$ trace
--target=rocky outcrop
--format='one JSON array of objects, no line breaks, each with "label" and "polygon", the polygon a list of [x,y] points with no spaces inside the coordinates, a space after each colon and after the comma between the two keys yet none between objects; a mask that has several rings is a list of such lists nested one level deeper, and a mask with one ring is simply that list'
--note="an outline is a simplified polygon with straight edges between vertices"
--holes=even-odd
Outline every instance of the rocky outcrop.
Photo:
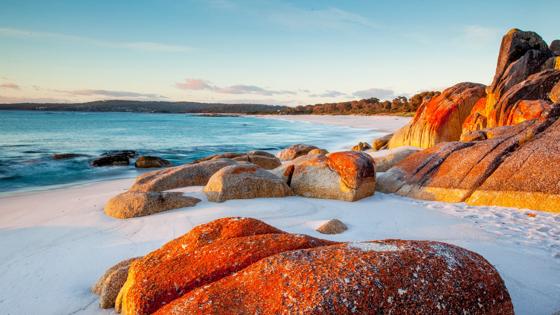
[{"label": "rocky outcrop", "polygon": [[270,153],[263,151],[252,151],[245,153],[226,153],[214,155],[197,160],[193,163],[198,163],[206,161],[221,159],[225,158],[232,159],[236,161],[248,162],[259,166],[265,169],[273,169],[281,165],[281,161],[274,155]]},{"label": "rocky outcrop", "polygon": [[105,273],[96,283],[92,288],[92,292],[100,296],[99,299],[99,303],[100,307],[106,309],[115,307],[115,301],[119,292],[126,280],[130,264],[139,258],[131,258],[120,262],[117,264],[109,268]]},{"label": "rocky outcrop", "polygon": [[549,98],[552,102],[556,104],[560,104],[560,82],[557,82],[553,88],[551,90],[549,94]]},{"label": "rocky outcrop", "polygon": [[196,227],[188,233],[135,261],[130,267],[128,277],[116,300],[116,309],[124,314],[257,314],[309,313],[316,314],[385,313],[450,313],[513,314],[513,307],[506,287],[494,267],[478,254],[441,242],[391,240],[353,243],[336,243],[301,235],[288,234],[255,219],[225,218]]},{"label": "rocky outcrop", "polygon": [[414,147],[400,147],[383,151],[383,155],[373,154],[372,156],[374,159],[376,172],[385,172],[398,163],[403,160],[410,155],[417,152],[421,150],[421,149]]},{"label": "rocky outcrop", "polygon": [[318,232],[324,234],[338,234],[342,233],[348,229],[346,225],[341,221],[337,219],[331,219],[324,223],[319,226],[316,230]]},{"label": "rocky outcrop", "polygon": [[136,160],[135,164],[135,168],[159,168],[171,166],[171,162],[162,158],[154,156],[141,156]]},{"label": "rocky outcrop", "polygon": [[333,242],[316,239],[308,236],[287,234],[256,220],[250,219],[229,218],[209,223],[211,227],[204,226],[197,228],[178,239],[167,244],[137,261],[131,266],[127,280],[120,292],[116,302],[116,308],[124,314],[150,314],[193,289],[207,285],[243,269],[264,258],[283,252],[331,244]]},{"label": "rocky outcrop", "polygon": [[377,187],[381,191],[422,199],[455,202],[465,201],[470,204],[508,206],[550,211],[558,211],[560,207],[560,176],[556,176],[556,172],[548,171],[550,166],[560,161],[560,144],[552,139],[560,135],[560,121],[557,116],[544,119],[526,121],[517,125],[500,127],[478,131],[479,139],[471,142],[453,142],[443,143],[412,155],[378,177]]},{"label": "rocky outcrop", "polygon": [[320,149],[316,147],[311,145],[301,144],[296,144],[284,149],[278,153],[278,158],[283,161],[287,161],[292,160],[298,157],[308,154],[311,150],[318,149]]},{"label": "rocky outcrop", "polygon": [[145,192],[129,191],[118,195],[110,199],[105,206],[104,211],[106,215],[116,218],[123,219],[148,215],[164,211],[179,208],[195,206],[200,200],[196,198],[185,196],[179,192]]},{"label": "rocky outcrop", "polygon": [[375,168],[373,159],[367,154],[362,152],[348,151],[343,152],[337,152],[326,155],[309,155],[298,158],[281,166],[272,172],[286,181],[296,195],[313,198],[334,199],[349,201],[355,201],[373,195],[375,191]]},{"label": "rocky outcrop", "polygon": [[135,182],[130,189],[130,191],[149,192],[159,192],[183,187],[194,186],[205,186],[212,175],[224,167],[237,164],[236,161],[229,159],[217,159],[193,164],[187,164],[147,173],[138,176]]},{"label": "rocky outcrop", "polygon": [[243,199],[283,197],[293,195],[289,186],[280,178],[256,165],[248,163],[243,163],[236,165],[228,166],[221,169],[212,176],[204,188],[204,192],[208,198],[209,201],[218,202],[234,199]]},{"label": "rocky outcrop", "polygon": [[375,151],[377,151],[386,148],[388,143],[393,136],[393,133],[391,133],[384,136],[373,139],[372,144],[372,150]]},{"label": "rocky outcrop", "polygon": [[393,136],[388,143],[388,148],[393,148],[401,146],[414,146],[423,148],[427,148],[442,142],[459,140],[462,131],[463,123],[477,102],[485,96],[484,85],[465,82],[456,85],[445,90],[439,95],[432,98],[420,106],[411,122],[402,128],[395,132]]},{"label": "rocky outcrop", "polygon": [[555,56],[560,56],[560,40],[556,39],[558,40],[553,40],[550,45],[550,49]]},{"label": "rocky outcrop", "polygon": [[366,142],[359,142],[358,144],[352,147],[352,151],[363,151],[370,150],[372,147]]},{"label": "rocky outcrop", "polygon": [[[482,129],[509,125],[521,122],[520,116],[515,114],[521,100],[542,100],[547,101],[547,94],[559,79],[560,71],[554,70],[555,64],[552,51],[540,36],[533,32],[526,32],[516,29],[512,29],[503,37],[500,49],[496,71],[492,84],[486,88],[487,96],[483,103],[478,105],[465,122],[463,128],[464,133]],[[526,120],[537,118],[537,111],[530,110],[534,115],[528,115]]]}]

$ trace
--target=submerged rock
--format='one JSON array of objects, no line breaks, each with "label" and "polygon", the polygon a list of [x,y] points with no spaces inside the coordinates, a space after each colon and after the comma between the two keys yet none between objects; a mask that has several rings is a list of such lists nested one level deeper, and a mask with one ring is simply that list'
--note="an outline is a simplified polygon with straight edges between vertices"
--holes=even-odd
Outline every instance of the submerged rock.
[{"label": "submerged rock", "polygon": [[135,164],[135,168],[158,168],[171,166],[171,162],[162,158],[154,156],[141,156],[136,160]]},{"label": "submerged rock", "polygon": [[378,313],[438,313],[513,314],[513,307],[507,290],[496,269],[481,256],[465,249],[440,242],[391,240],[348,243],[336,243],[301,235],[287,234],[256,219],[225,218],[196,227],[190,232],[138,260],[130,267],[128,277],[117,298],[116,309],[125,314],[207,314],[273,314],[296,313],[323,314]]},{"label": "submerged rock", "polygon": [[324,234],[338,234],[342,233],[348,229],[346,225],[341,221],[337,219],[331,219],[324,223],[315,230],[318,232]]},{"label": "submerged rock", "polygon": [[256,165],[247,163],[243,164],[228,166],[221,169],[212,176],[204,188],[204,192],[208,198],[209,201],[220,202],[233,199],[243,199],[285,197],[293,194],[290,188],[282,179]]},{"label": "submerged rock", "polygon": [[108,156],[103,156],[95,159],[90,163],[94,167],[115,166],[125,166],[130,164],[130,159],[128,156],[124,155],[110,155]]},{"label": "submerged rock", "polygon": [[318,149],[320,149],[316,147],[311,145],[301,144],[295,144],[283,150],[278,153],[278,158],[283,161],[289,161],[301,156],[308,154],[311,150]]},{"label": "submerged rock", "polygon": [[179,208],[195,206],[200,200],[196,198],[185,196],[179,192],[133,192],[129,191],[118,195],[109,200],[105,206],[104,210],[105,214],[115,218],[123,219],[148,215],[164,211]]},{"label": "submerged rock", "polygon": [[137,156],[139,154],[134,150],[110,150],[112,151],[108,151],[101,154],[101,156],[125,156],[129,158],[133,158]]},{"label": "submerged rock", "polygon": [[52,159],[57,160],[62,160],[78,158],[83,157],[87,157],[89,156],[85,154],[69,153],[58,153],[52,155]]}]

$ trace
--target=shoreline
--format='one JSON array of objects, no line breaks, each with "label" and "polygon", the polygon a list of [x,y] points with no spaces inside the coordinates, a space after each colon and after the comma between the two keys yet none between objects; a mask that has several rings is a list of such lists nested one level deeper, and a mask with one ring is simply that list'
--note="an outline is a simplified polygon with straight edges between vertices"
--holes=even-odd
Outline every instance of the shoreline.
[{"label": "shoreline", "polygon": [[[39,191],[35,191],[0,197],[0,243],[4,249],[0,255],[0,282],[8,284],[0,289],[0,306],[6,313],[79,314],[113,314],[113,310],[100,310],[97,305],[97,297],[88,290],[106,268],[123,259],[142,255],[187,232],[194,226],[222,217],[235,216],[254,217],[288,232],[306,234],[316,237],[338,241],[357,241],[398,238],[405,239],[427,239],[441,241],[464,247],[482,255],[498,269],[508,288],[517,314],[538,313],[549,314],[560,310],[560,243],[557,225],[560,221],[560,215],[515,209],[494,207],[473,207],[460,203],[429,202],[376,192],[374,196],[354,202],[297,197],[232,200],[222,203],[208,202],[200,186],[188,187],[176,190],[203,200],[197,206],[168,211],[148,216],[124,220],[113,219],[103,214],[103,207],[108,199],[128,188],[134,179],[125,178]],[[318,225],[331,218],[339,219],[348,225],[349,230],[339,235],[323,235],[314,230]],[[349,120],[338,120],[341,125]],[[537,213],[535,218],[526,213]],[[47,303],[54,300],[60,303]]]}]

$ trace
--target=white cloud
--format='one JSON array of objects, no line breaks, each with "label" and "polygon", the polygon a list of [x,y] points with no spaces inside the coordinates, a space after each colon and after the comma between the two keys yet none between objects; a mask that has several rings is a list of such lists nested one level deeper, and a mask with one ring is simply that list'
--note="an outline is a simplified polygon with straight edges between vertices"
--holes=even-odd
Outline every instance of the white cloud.
[{"label": "white cloud", "polygon": [[10,37],[30,39],[48,39],[61,41],[81,43],[91,45],[106,47],[127,49],[144,51],[165,52],[188,52],[192,50],[192,48],[188,46],[167,44],[154,42],[121,42],[101,40],[92,38],[65,34],[39,31],[26,30],[11,28],[0,28],[0,36],[5,37]]},{"label": "white cloud", "polygon": [[347,94],[339,91],[333,90],[328,90],[322,93],[311,94],[308,96],[314,97],[333,98],[341,97],[344,96],[348,96]]},{"label": "white cloud", "polygon": [[283,90],[274,90],[261,87],[253,85],[248,85],[240,84],[223,87],[220,87],[212,84],[208,81],[200,79],[185,79],[185,81],[183,82],[176,83],[175,86],[180,89],[187,90],[206,90],[224,94],[250,94],[267,96],[278,95],[294,95],[297,93],[293,91]]},{"label": "white cloud", "polygon": [[80,90],[56,91],[75,96],[99,96],[103,97],[124,98],[138,98],[150,100],[158,100],[167,99],[167,97],[158,94],[152,93],[143,93],[127,91],[110,90],[94,89],[84,89]]},{"label": "white cloud", "polygon": [[338,29],[353,26],[358,26],[370,28],[378,28],[378,25],[362,15],[333,7],[315,10],[311,9],[304,9],[293,6],[286,6],[282,8],[275,8],[267,14],[268,20],[282,25],[287,27],[299,29],[304,28],[317,28]]},{"label": "white cloud", "polygon": [[383,100],[387,99],[391,99],[395,97],[395,91],[389,89],[373,88],[357,91],[353,92],[353,96],[361,98],[369,98],[373,97],[378,98]]}]

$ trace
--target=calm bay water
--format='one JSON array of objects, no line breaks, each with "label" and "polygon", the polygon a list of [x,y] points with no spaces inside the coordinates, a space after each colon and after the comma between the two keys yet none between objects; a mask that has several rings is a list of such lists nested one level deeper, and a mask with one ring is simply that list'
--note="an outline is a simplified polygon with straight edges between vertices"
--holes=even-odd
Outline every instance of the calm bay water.
[{"label": "calm bay water", "polygon": [[[232,152],[243,152],[251,150],[267,150],[273,152],[295,143],[305,143],[332,148],[335,142],[351,141],[365,132],[359,129],[247,117],[204,117],[179,114],[118,113],[40,112],[18,111],[0,111],[0,192],[46,188],[57,185],[104,179],[135,176],[140,173],[133,166],[125,167],[108,167],[94,168],[89,165],[91,160],[104,152],[112,150],[136,150],[141,155],[154,155],[162,157],[178,165],[215,153]],[[53,160],[52,155],[56,153],[80,153],[88,156],[67,160]]]}]

